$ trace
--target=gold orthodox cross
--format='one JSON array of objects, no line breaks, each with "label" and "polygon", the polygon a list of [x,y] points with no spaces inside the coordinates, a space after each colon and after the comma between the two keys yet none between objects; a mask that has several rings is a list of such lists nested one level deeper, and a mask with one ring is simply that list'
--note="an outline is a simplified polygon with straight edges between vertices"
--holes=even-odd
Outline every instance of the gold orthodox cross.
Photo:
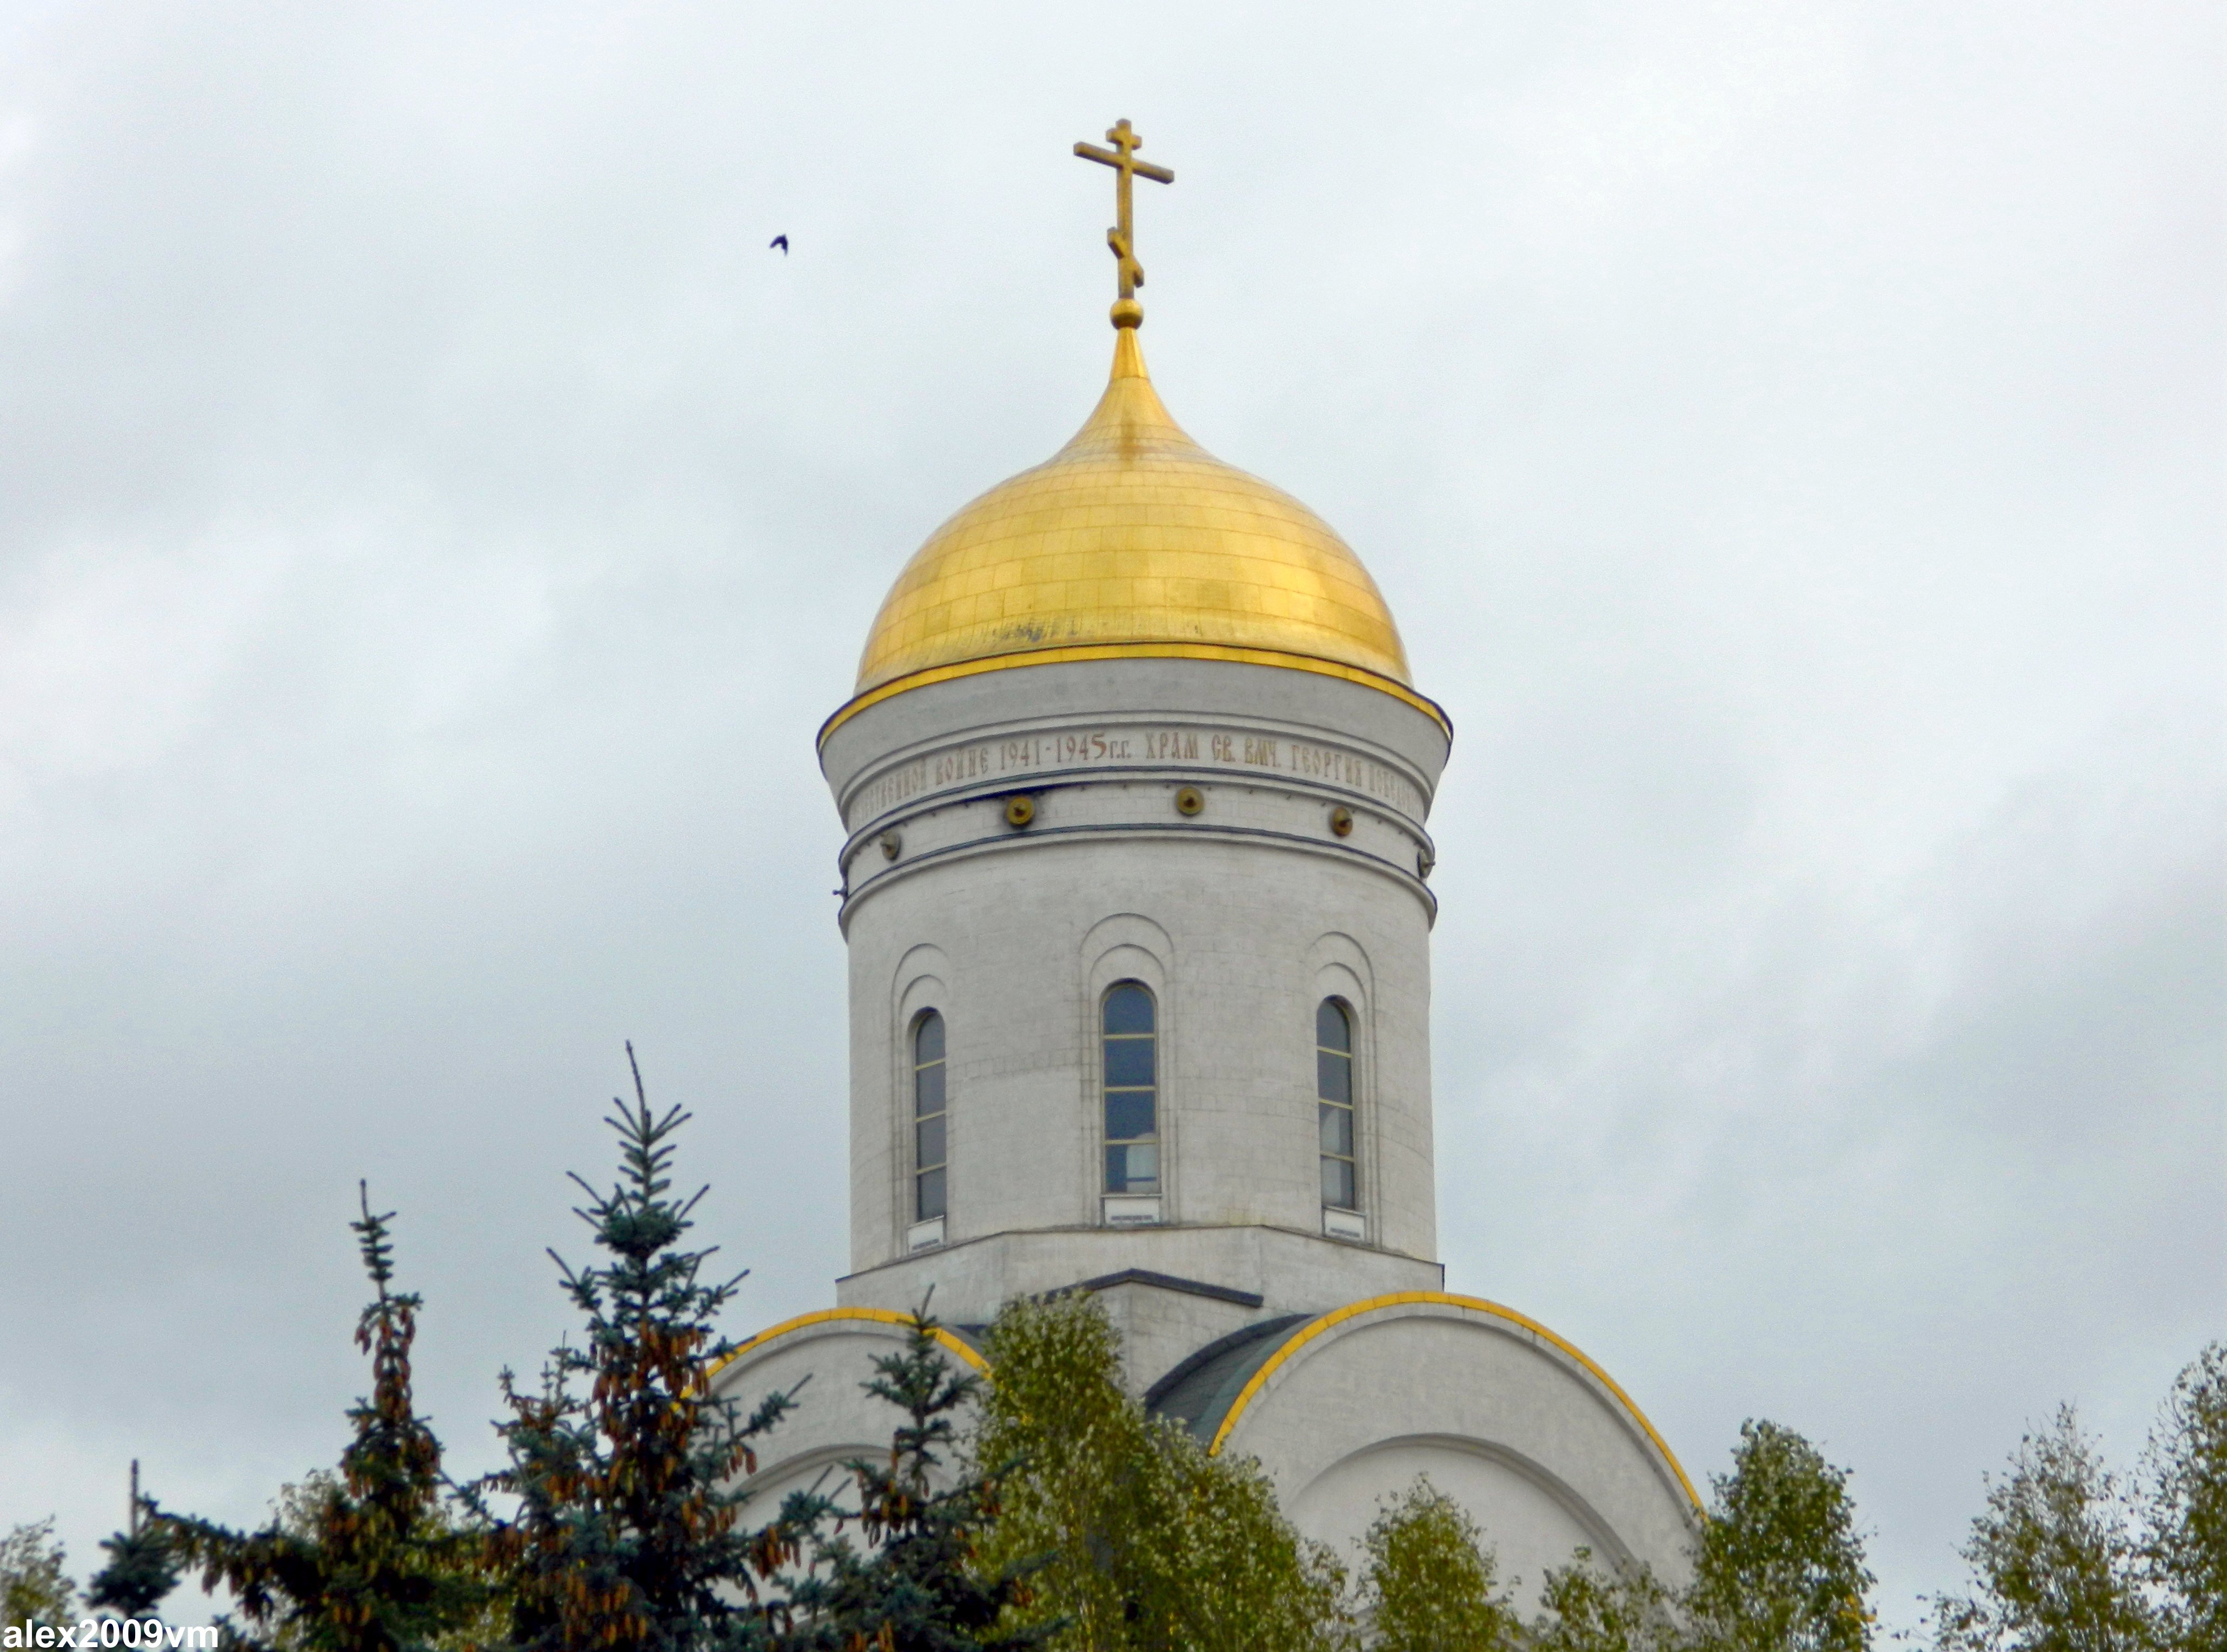
[{"label": "gold orthodox cross", "polygon": [[1145,273],[1134,253],[1132,179],[1138,175],[1165,184],[1175,181],[1172,170],[1136,159],[1135,153],[1141,142],[1125,118],[1106,133],[1111,150],[1085,143],[1075,144],[1074,154],[1114,169],[1117,181],[1117,224],[1107,232],[1107,243],[1118,259],[1119,298],[1114,312],[1116,325],[1135,326],[1141,319],[1141,308],[1134,299],[1135,290],[1145,283]]}]

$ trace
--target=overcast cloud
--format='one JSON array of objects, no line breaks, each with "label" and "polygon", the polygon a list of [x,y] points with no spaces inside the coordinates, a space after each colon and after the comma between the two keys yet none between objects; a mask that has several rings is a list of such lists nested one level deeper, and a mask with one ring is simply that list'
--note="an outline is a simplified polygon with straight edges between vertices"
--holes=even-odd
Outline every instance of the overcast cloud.
[{"label": "overcast cloud", "polygon": [[1369,563],[1458,737],[1439,810],[1436,1049],[1442,1241],[1451,1282],[1553,1324],[1617,1374],[1697,1475],[1720,1470],[1743,1416],[1778,1418],[1854,1468],[1892,1622],[1956,1575],[1951,1550],[2020,1428],[2072,1398],[2127,1464],[2173,1372],[2227,1324],[2227,1109],[2223,1109],[2223,153],[2217,6],[973,7],[24,5],[0,17],[0,1526],[58,1512],[81,1578],[120,1515],[129,1457],[169,1503],[251,1521],[278,1482],[334,1460],[364,1373],[347,1339],[362,1292],[346,1222],[365,1175],[428,1302],[418,1368],[460,1469],[490,1465],[496,1368],[532,1367],[567,1323],[542,1247],[579,1248],[563,1171],[609,1164],[597,1117],[635,1040],[656,1098],[696,1108],[683,1167],[714,1183],[703,1231],[754,1269],[733,1331],[827,1304],[844,1258],[844,971],[830,890],[839,832],[812,749],[887,583],[944,514],[1059,445],[1094,402],[1108,355],[1106,177],[1067,152],[1126,114],[1180,182],[1140,205],[1152,366],[1171,408],[1209,449],[1308,500]]}]

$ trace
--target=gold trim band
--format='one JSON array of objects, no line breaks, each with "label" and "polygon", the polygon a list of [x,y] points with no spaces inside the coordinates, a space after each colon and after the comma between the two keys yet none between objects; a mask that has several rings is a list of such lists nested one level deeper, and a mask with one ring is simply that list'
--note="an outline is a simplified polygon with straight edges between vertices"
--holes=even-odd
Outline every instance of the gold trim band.
[{"label": "gold trim band", "polygon": [[1512,1309],[1479,1298],[1434,1292],[1409,1292],[1388,1294],[1352,1303],[1310,1322],[1292,1334],[1250,1378],[1223,1418],[1209,1448],[1209,1455],[1218,1455],[1247,1407],[1261,1392],[1273,1375],[1309,1343],[1350,1319],[1392,1307],[1418,1304],[1448,1305],[1479,1312],[1517,1324],[1577,1362],[1620,1403],[1668,1463],[1696,1512],[1704,1507],[1685,1470],[1652,1423],[1606,1372],[1575,1346],[1545,1326]]},{"label": "gold trim band", "polygon": [[1453,727],[1446,712],[1438,704],[1394,679],[1362,668],[1318,657],[1276,650],[1216,644],[1175,642],[1126,642],[1075,645],[1011,653],[924,668],[880,684],[857,695],[824,722],[815,740],[820,749],[837,728],[864,710],[909,690],[994,671],[1031,666],[1120,658],[1186,659],[1236,662],[1299,670],[1347,680],[1390,694],[1433,718],[1451,739]]},{"label": "gold trim band", "polygon": [[[1352,1303],[1310,1322],[1289,1336],[1248,1381],[1222,1419],[1207,1451],[1218,1456],[1244,1412],[1265,1387],[1271,1376],[1305,1345],[1347,1320],[1403,1304],[1452,1306],[1502,1319],[1524,1329],[1574,1360],[1621,1405],[1664,1458],[1697,1513],[1704,1507],[1683,1467],[1651,1422],[1623,1389],[1598,1363],[1551,1329],[1516,1311],[1484,1299],[1443,1292],[1412,1292],[1388,1294]],[[706,1384],[732,1362],[773,1340],[814,1324],[850,1320],[909,1327],[914,1316],[882,1308],[840,1307],[807,1313],[781,1323],[748,1339],[706,1372]],[[992,1375],[991,1366],[979,1352],[940,1325],[935,1332],[937,1341],[981,1375]]]},{"label": "gold trim band", "polygon": [[[807,1313],[788,1320],[759,1333],[737,1346],[729,1355],[708,1368],[705,1375],[707,1384],[728,1366],[751,1351],[775,1339],[807,1326],[837,1321],[861,1321],[910,1327],[916,1322],[912,1314],[884,1309],[860,1307],[839,1307]],[[989,1375],[990,1366],[979,1353],[940,1324],[934,1333],[938,1342],[981,1374]]]}]

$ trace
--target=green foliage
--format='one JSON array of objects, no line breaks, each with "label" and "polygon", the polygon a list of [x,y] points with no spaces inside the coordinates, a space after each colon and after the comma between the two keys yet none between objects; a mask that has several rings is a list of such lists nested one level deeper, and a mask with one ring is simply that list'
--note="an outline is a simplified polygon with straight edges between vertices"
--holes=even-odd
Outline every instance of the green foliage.
[{"label": "green foliage", "polygon": [[[475,1611],[443,1629],[434,1638],[435,1652],[475,1652],[475,1649],[499,1645],[505,1635],[509,1609],[508,1595],[484,1570],[479,1551],[484,1541],[484,1528],[444,1501],[430,1511],[429,1521],[465,1540],[446,1547],[448,1553],[463,1558],[469,1577],[479,1584],[480,1603]],[[300,1482],[284,1484],[272,1502],[274,1522],[283,1533],[300,1540],[314,1540],[322,1512],[335,1494],[344,1491],[344,1483],[331,1470],[312,1470]],[[303,1638],[300,1623],[281,1623],[265,1637],[272,1652],[301,1652]]]},{"label": "green foliage", "polygon": [[1648,1567],[1603,1568],[1595,1563],[1591,1549],[1580,1547],[1569,1566],[1547,1569],[1541,1593],[1547,1611],[1534,1622],[1529,1638],[1534,1652],[1675,1652],[1684,1642],[1672,1612],[1673,1598]]},{"label": "green foliage", "polygon": [[54,1535],[54,1520],[50,1518],[15,1527],[0,1542],[0,1623],[13,1624],[28,1620],[36,1625],[58,1628],[75,1618],[75,1582],[66,1573],[66,1551]]},{"label": "green foliage", "polygon": [[986,1399],[973,1443],[973,1461],[984,1466],[1021,1465],[1008,1479],[994,1553],[1002,1562],[1043,1555],[1038,1617],[1063,1622],[1057,1648],[1096,1649],[1120,1646],[1126,1619],[1122,1576],[1137,1546],[1136,1525],[1125,1494],[1149,1451],[1144,1420],[1117,1381],[1119,1341],[1101,1310],[1084,1298],[1047,1304],[1016,1302],[1001,1313],[987,1339],[997,1381]]},{"label": "green foliage", "polygon": [[1544,1611],[1529,1630],[1534,1652],[1866,1652],[1873,1618],[1865,1602],[1875,1579],[1866,1567],[1846,1470],[1830,1465],[1800,1433],[1771,1421],[1744,1422],[1730,1472],[1712,1479],[1713,1504],[1692,1551],[1693,1574],[1685,1590],[1673,1592],[1644,1565],[1605,1565],[1581,1547],[1568,1566],[1547,1569],[1542,1591]]},{"label": "green foliage", "polygon": [[86,1604],[93,1609],[107,1609],[125,1618],[150,1619],[157,1617],[156,1608],[175,1586],[180,1569],[171,1543],[161,1528],[151,1524],[118,1533],[101,1543],[111,1559],[87,1585]]},{"label": "green foliage", "polygon": [[635,1068],[635,1099],[608,1119],[621,1142],[621,1175],[608,1194],[576,1177],[591,1201],[579,1214],[609,1260],[577,1271],[557,1257],[565,1291],[584,1319],[584,1345],[554,1351],[539,1393],[520,1393],[507,1371],[501,1386],[511,1415],[500,1426],[511,1464],[488,1484],[520,1500],[514,1517],[496,1524],[488,1550],[514,1590],[511,1644],[534,1652],[749,1652],[765,1645],[784,1603],[761,1597],[760,1584],[794,1561],[821,1511],[816,1499],[796,1498],[766,1530],[750,1533],[737,1519],[747,1496],[736,1483],[756,1465],[751,1440],[771,1427],[791,1402],[776,1394],[748,1419],[709,1388],[708,1368],[732,1349],[712,1324],[742,1277],[707,1285],[701,1272],[711,1252],[680,1248],[702,1190],[684,1202],[671,1196],[672,1137],[689,1117],[678,1108],[654,1116]]},{"label": "green foliage", "polygon": [[1270,1484],[1254,1463],[1210,1457],[1177,1426],[1152,1419],[1120,1387],[1118,1338],[1096,1300],[1075,1295],[1048,1303],[1015,1302],[999,1314],[988,1343],[996,1380],[985,1394],[973,1451],[976,1464],[1018,1464],[1005,1480],[988,1560],[999,1566],[1039,1560],[1035,1601],[1018,1614],[1024,1623],[1059,1625],[1047,1644],[1067,1652],[1307,1652],[1343,1646],[1351,1639],[1342,1569],[1326,1549],[1302,1540],[1279,1512]]},{"label": "green foliage", "polygon": [[1772,1422],[1745,1421],[1731,1474],[1713,1480],[1714,1504],[1694,1552],[1694,1577],[1681,1602],[1690,1636],[1700,1652],[1862,1652],[1870,1644],[1872,1617],[1865,1600],[1875,1580],[1867,1568],[1844,1470],[1828,1464],[1802,1435]]},{"label": "green foliage", "polygon": [[2214,1342],[2179,1375],[2146,1456],[2147,1534],[2143,1557],[2149,1578],[2162,1598],[2162,1636],[2177,1652],[2214,1652],[2227,1646],[2227,1343]]},{"label": "green foliage", "polygon": [[159,1524],[143,1519],[147,1507],[139,1489],[138,1463],[133,1460],[130,1479],[131,1514],[127,1528],[102,1543],[111,1558],[87,1585],[86,1604],[90,1609],[105,1609],[126,1619],[154,1620],[158,1617],[156,1609],[175,1586],[181,1567],[168,1534]]},{"label": "green foliage", "polygon": [[2022,1438],[2007,1478],[1992,1483],[1962,1553],[1971,1569],[1975,1587],[1964,1597],[1939,1597],[1934,1604],[1937,1642],[1943,1652],[2136,1652],[2154,1643],[2154,1626],[2140,1588],[2137,1550],[2116,1484],[2081,1431],[2072,1406],[2064,1406],[2048,1431]]},{"label": "green foliage", "polygon": [[1420,1476],[1407,1489],[1382,1506],[1362,1540],[1369,1562],[1362,1581],[1363,1606],[1373,1614],[1373,1647],[1379,1652],[1502,1652],[1521,1645],[1521,1626],[1505,1592],[1496,1591],[1496,1564],[1477,1526],[1461,1506]]},{"label": "green foliage", "polygon": [[386,1215],[373,1215],[363,1192],[361,1220],[352,1224],[377,1294],[358,1321],[356,1345],[372,1356],[374,1393],[348,1413],[355,1434],[341,1458],[339,1476],[320,1479],[291,1524],[278,1519],[250,1534],[193,1517],[163,1514],[149,1501],[151,1522],[182,1560],[201,1568],[204,1588],[228,1587],[253,1633],[244,1635],[227,1621],[227,1639],[260,1648],[284,1644],[308,1652],[433,1652],[445,1634],[474,1619],[491,1590],[479,1566],[477,1536],[457,1530],[444,1515],[439,1440],[414,1411],[410,1361],[420,1298],[392,1292],[392,1254]]},{"label": "green foliage", "polygon": [[[978,1394],[978,1378],[956,1371],[939,1345],[935,1325],[924,1313],[915,1315],[904,1353],[876,1359],[877,1376],[864,1386],[905,1413],[886,1459],[850,1464],[858,1501],[813,1547],[814,1571],[794,1590],[794,1604],[806,1627],[783,1642],[784,1652],[836,1652],[871,1646],[887,1652],[1014,1652],[1039,1644],[1050,1631],[1050,1624],[1000,1623],[1028,1598],[1029,1562],[984,1565],[982,1539],[998,1512],[999,1473],[967,1472],[949,1489],[937,1489],[935,1470],[953,1448],[954,1418]],[[840,1529],[855,1520],[868,1546],[862,1554]]]},{"label": "green foliage", "polygon": [[1152,1421],[1148,1438],[1162,1472],[1147,1502],[1157,1540],[1137,1552],[1148,1564],[1137,1580],[1154,1584],[1133,1598],[1160,1599],[1161,1611],[1139,1618],[1136,1646],[1200,1652],[1308,1652],[1346,1646],[1352,1635],[1345,1604],[1346,1572],[1328,1547],[1303,1538],[1281,1514],[1272,1483],[1254,1459],[1210,1457],[1187,1433],[1172,1422]]}]

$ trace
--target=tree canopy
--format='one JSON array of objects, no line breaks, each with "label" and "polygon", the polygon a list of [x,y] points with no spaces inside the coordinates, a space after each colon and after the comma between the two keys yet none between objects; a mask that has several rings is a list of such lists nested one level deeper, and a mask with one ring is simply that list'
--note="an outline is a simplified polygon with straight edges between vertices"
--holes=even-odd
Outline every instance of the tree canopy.
[{"label": "tree canopy", "polygon": [[[812,1543],[813,1570],[794,1591],[799,1626],[787,1644],[799,1652],[841,1652],[870,1645],[887,1652],[1023,1652],[1048,1640],[1058,1623],[1031,1613],[1032,1558],[992,1560],[984,1550],[1011,1465],[940,1473],[954,1454],[957,1419],[979,1394],[979,1379],[956,1368],[938,1343],[937,1326],[923,1311],[914,1316],[903,1353],[878,1357],[866,1389],[903,1412],[887,1457],[849,1464],[855,1506],[836,1506]],[[855,1547],[843,1528],[855,1522],[866,1547]]]},{"label": "tree canopy", "polygon": [[1646,1566],[1617,1566],[1598,1564],[1589,1547],[1580,1546],[1567,1566],[1547,1568],[1541,1591],[1542,1613],[1532,1625],[1529,1639],[1535,1652],[1681,1652],[1685,1643],[1681,1625],[1673,1612],[1675,1599]]},{"label": "tree canopy", "polygon": [[2146,1576],[2160,1597],[2160,1635],[2177,1652],[2214,1652],[2227,1646],[2227,1343],[2214,1342],[2181,1372],[2167,1398],[2159,1427],[2154,1431],[2145,1460],[2147,1531],[2141,1551]]},{"label": "tree canopy", "polygon": [[1328,1549],[1303,1539],[1282,1515],[1266,1477],[1251,1461],[1210,1457],[1176,1424],[1152,1418],[1122,1387],[1119,1339],[1097,1299],[1078,1292],[1044,1302],[1017,1300],[992,1325],[987,1343],[996,1380],[986,1391],[973,1449],[975,1464],[1006,1475],[990,1553],[1002,1564],[1041,1560],[1036,1598],[1023,1620],[1056,1625],[1047,1643],[1064,1652],[1312,1652],[1348,1643],[1343,1570]]},{"label": "tree canopy", "polygon": [[54,1538],[54,1520],[51,1517],[16,1526],[0,1540],[0,1623],[57,1627],[72,1617],[76,1602],[76,1585],[67,1573],[65,1547]]},{"label": "tree canopy", "polygon": [[156,1530],[180,1560],[201,1569],[204,1587],[231,1591],[247,1630],[225,1621],[228,1640],[252,1647],[301,1649],[303,1652],[433,1652],[444,1636],[475,1617],[495,1585],[482,1572],[477,1536],[456,1529],[445,1515],[439,1440],[414,1408],[411,1361],[420,1298],[394,1292],[390,1214],[374,1215],[360,1185],[361,1220],[351,1224],[376,1293],[359,1319],[354,1341],[373,1360],[373,1394],[349,1410],[354,1435],[341,1456],[338,1477],[321,1479],[309,1505],[292,1524],[278,1517],[252,1534],[148,1504]]},{"label": "tree canopy", "polygon": [[2047,1428],[2022,1438],[2006,1477],[1993,1482],[1962,1553],[1971,1572],[1972,1585],[1965,1594],[1940,1597],[1935,1604],[1937,1643],[1944,1652],[2139,1652],[2154,1644],[2155,1626],[2137,1573],[2138,1547],[2118,1484],[2067,1404]]},{"label": "tree canopy", "polygon": [[135,1458],[131,1468],[129,1518],[125,1528],[101,1544],[111,1558],[87,1585],[86,1604],[93,1609],[106,1609],[127,1619],[150,1619],[175,1586],[180,1572],[179,1558],[168,1533],[160,1523],[146,1518],[147,1506],[139,1487],[139,1464]]},{"label": "tree canopy", "polygon": [[[411,1367],[421,1299],[396,1289],[390,1221],[359,1187],[358,1248],[374,1291],[354,1330],[373,1375],[337,1466],[284,1489],[267,1524],[246,1533],[141,1500],[86,1594],[86,1609],[150,1618],[185,1564],[233,1595],[228,1642],[257,1652],[1871,1652],[1873,1583],[1846,1470],[1783,1424],[1747,1420],[1675,1587],[1638,1561],[1579,1550],[1546,1572],[1528,1625],[1475,1511],[1420,1477],[1382,1502],[1348,1566],[1293,1528],[1257,1462],[1210,1455],[1180,1424],[1151,1415],[1125,1385],[1120,1338],[1100,1299],[1082,1291],[1008,1303],[986,1333],[991,1381],[954,1364],[925,1306],[863,1386],[893,1408],[890,1446],[846,1464],[834,1492],[793,1491],[774,1509],[752,1502],[757,1445],[795,1401],[775,1392],[745,1416],[714,1381],[735,1346],[717,1324],[745,1275],[711,1276],[714,1248],[689,1247],[700,1200],[673,1192],[674,1139],[690,1115],[652,1109],[629,1046],[634,1098],[613,1103],[619,1170],[607,1190],[576,1177],[597,1256],[577,1269],[551,1253],[580,1328],[552,1354],[532,1389],[501,1374],[507,1467],[466,1488],[447,1479],[440,1440],[415,1407]],[[2213,1343],[2179,1375],[2131,1489],[2122,1488],[2069,1406],[2020,1441],[1962,1548],[1969,1586],[1931,1602],[1930,1634],[1941,1652],[2221,1652],[2227,1648],[2227,1345]],[[0,1605],[10,1624],[63,1624],[80,1607],[50,1519],[0,1538]]]},{"label": "tree canopy", "polygon": [[1713,1504],[1694,1552],[1693,1581],[1680,1601],[1694,1644],[1702,1652],[1864,1652],[1870,1643],[1873,1617],[1866,1600],[1876,1579],[1867,1569],[1846,1470],[1831,1465],[1800,1433],[1771,1421],[1745,1421],[1729,1474],[1713,1477]]},{"label": "tree canopy", "polygon": [[1458,1501],[1438,1490],[1426,1477],[1420,1477],[1405,1490],[1383,1502],[1362,1541],[1365,1560],[1360,1604],[1369,1622],[1372,1646],[1381,1652],[1510,1652],[1522,1643],[1522,1624],[1496,1576],[1496,1560],[1476,1521]]},{"label": "tree canopy", "polygon": [[709,1386],[707,1370],[732,1349],[715,1324],[743,1275],[713,1282],[704,1272],[713,1250],[684,1247],[703,1189],[683,1201],[673,1194],[673,1137],[690,1116],[680,1107],[653,1113],[629,1045],[634,1101],[616,1100],[608,1122],[619,1141],[620,1172],[608,1192],[573,1177],[590,1199],[577,1212],[604,1260],[576,1270],[553,1252],[565,1292],[583,1318],[582,1342],[553,1351],[537,1390],[521,1391],[506,1370],[501,1382],[510,1415],[498,1426],[511,1460],[487,1485],[517,1499],[516,1513],[495,1523],[488,1557],[508,1578],[514,1602],[509,1643],[521,1652],[760,1652],[786,1608],[762,1587],[799,1556],[820,1510],[804,1502],[755,1532],[739,1521],[749,1496],[739,1483],[756,1465],[753,1441],[773,1427],[792,1400],[774,1394],[747,1418]]}]

